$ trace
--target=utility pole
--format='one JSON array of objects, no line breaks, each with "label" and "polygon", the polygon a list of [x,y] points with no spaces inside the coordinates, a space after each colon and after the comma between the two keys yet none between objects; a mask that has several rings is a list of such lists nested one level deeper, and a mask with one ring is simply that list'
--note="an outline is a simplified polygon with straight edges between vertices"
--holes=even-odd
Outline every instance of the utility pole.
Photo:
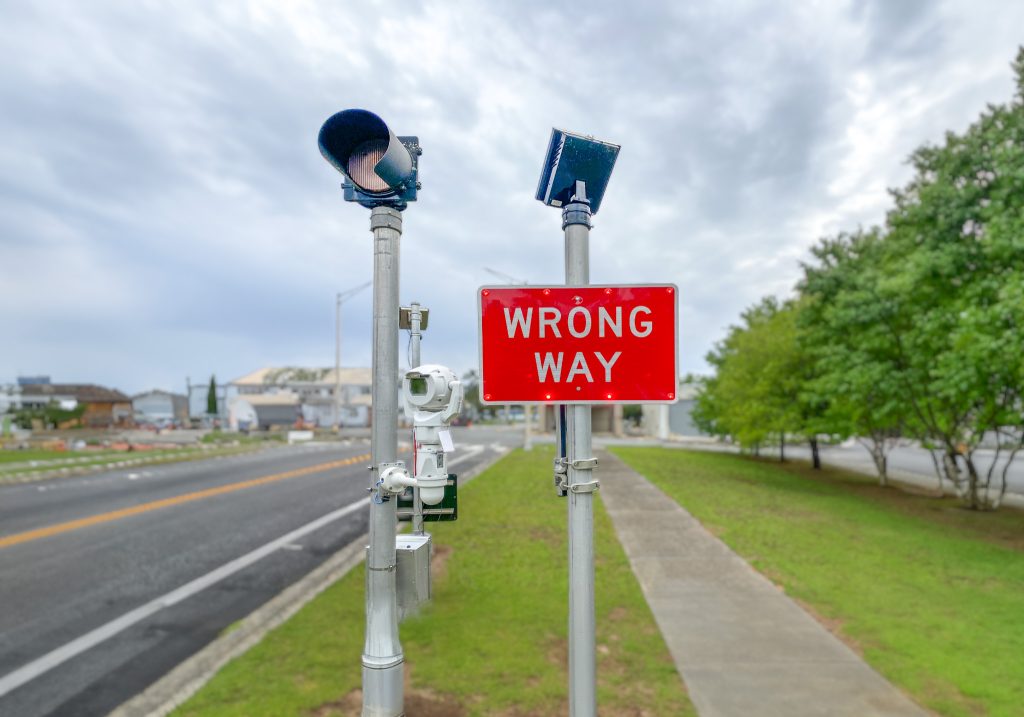
[{"label": "utility pole", "polygon": [[[422,334],[421,328],[426,310],[421,308],[419,303],[413,302],[408,309],[409,328],[410,334],[409,354],[410,370],[421,365],[421,353],[420,349]],[[412,525],[414,533],[422,535],[424,533],[423,506],[422,498],[419,487],[413,487],[413,514]],[[410,421],[413,417],[408,417]]]},{"label": "utility pole", "polygon": [[334,421],[340,433],[341,427],[341,408],[342,404],[340,371],[341,365],[341,308],[343,303],[357,294],[364,289],[372,285],[372,280],[348,290],[336,293],[335,360],[334,403]]}]

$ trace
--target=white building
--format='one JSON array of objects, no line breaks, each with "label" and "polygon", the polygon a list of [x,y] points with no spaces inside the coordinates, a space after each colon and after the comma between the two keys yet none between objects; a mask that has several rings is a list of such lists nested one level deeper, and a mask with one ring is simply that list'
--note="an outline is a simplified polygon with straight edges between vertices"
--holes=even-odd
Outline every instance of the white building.
[{"label": "white building", "polygon": [[188,398],[184,395],[156,389],[134,395],[131,400],[134,419],[137,423],[150,423],[154,424],[171,423],[185,423],[188,419]]},{"label": "white building", "polygon": [[[252,372],[227,384],[228,426],[236,427],[244,420],[263,427],[264,417],[274,413],[277,422],[283,420],[283,413],[290,405],[294,410],[294,420],[325,427],[336,425],[349,426],[368,426],[370,418],[372,372],[370,368],[342,368],[338,374],[332,368],[268,367]],[[338,403],[334,400],[336,386],[340,388]],[[281,394],[279,399],[265,398]]]},{"label": "white building", "polygon": [[696,425],[692,416],[698,393],[697,387],[680,379],[678,391],[678,401],[673,404],[647,404],[642,407],[642,424],[647,435],[662,439],[707,437]]},{"label": "white building", "polygon": [[17,384],[2,384],[0,387],[0,414],[16,411],[21,408],[21,387]]}]

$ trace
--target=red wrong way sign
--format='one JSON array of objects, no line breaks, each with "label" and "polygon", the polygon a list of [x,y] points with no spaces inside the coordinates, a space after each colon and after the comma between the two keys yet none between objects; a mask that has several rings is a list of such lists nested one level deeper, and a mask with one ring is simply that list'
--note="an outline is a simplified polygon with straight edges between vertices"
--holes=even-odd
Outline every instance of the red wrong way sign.
[{"label": "red wrong way sign", "polygon": [[677,286],[669,284],[635,286],[568,286],[481,287],[479,293],[481,384],[480,396],[482,403],[674,403],[678,379],[677,348]]}]

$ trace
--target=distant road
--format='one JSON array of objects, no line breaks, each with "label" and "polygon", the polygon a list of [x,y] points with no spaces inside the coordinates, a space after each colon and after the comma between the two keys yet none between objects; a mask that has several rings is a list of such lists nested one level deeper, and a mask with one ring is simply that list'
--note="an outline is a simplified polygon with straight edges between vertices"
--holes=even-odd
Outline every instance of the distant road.
[{"label": "distant road", "polygon": [[[915,447],[897,447],[889,453],[888,468],[892,477],[912,482],[923,486],[938,487],[938,481],[931,456],[927,450]],[[875,467],[867,450],[861,445],[845,446],[823,446],[820,453],[823,464],[848,468],[875,474]],[[1007,476],[1008,492],[1024,495],[1024,450],[1011,466]],[[986,471],[992,465],[995,451],[981,450],[975,454],[975,463],[980,471]],[[810,460],[810,451],[805,443],[786,447],[786,455]],[[999,474],[1006,463],[1005,450],[998,460],[992,481],[993,489],[999,486]],[[946,489],[950,488],[949,482],[945,481]]]},{"label": "distant road", "polygon": [[[159,466],[147,466],[0,488],[0,714],[20,717],[105,715],[217,637],[224,630],[298,580],[367,530],[368,442],[275,448],[261,453]],[[517,432],[476,429],[456,429],[456,472],[463,472],[502,453],[519,440]]]}]

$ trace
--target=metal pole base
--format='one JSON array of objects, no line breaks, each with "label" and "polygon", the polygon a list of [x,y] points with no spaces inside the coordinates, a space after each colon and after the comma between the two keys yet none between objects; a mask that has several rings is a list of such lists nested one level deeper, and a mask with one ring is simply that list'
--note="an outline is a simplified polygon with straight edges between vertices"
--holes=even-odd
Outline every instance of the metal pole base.
[{"label": "metal pole base", "polygon": [[403,694],[403,662],[384,668],[376,668],[363,665],[363,683],[364,689],[373,690],[373,694],[364,693],[362,717],[404,717]]}]

